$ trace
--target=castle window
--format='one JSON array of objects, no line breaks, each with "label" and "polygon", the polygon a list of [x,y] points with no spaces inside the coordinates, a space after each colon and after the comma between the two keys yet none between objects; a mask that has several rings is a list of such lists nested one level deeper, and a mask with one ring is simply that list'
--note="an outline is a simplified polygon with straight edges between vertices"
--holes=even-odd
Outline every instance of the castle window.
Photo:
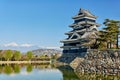
[{"label": "castle window", "polygon": [[79,19],[74,21],[74,23],[77,23],[82,21],[86,21],[95,22],[95,20],[86,18],[82,18],[84,19]]}]

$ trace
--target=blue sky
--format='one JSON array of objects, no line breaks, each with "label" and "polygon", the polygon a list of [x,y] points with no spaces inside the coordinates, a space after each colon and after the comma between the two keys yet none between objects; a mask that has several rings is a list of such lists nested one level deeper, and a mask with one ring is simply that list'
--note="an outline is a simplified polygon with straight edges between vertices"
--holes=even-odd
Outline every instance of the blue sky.
[{"label": "blue sky", "polygon": [[[120,6],[120,0],[0,0],[0,45],[7,44],[13,42],[20,44],[30,44],[39,46],[54,47],[58,47],[62,45],[59,41],[67,37],[67,36],[64,35],[64,33],[70,31],[71,29],[67,26],[73,23],[73,20],[70,18],[73,16],[77,14],[80,8],[86,9],[92,11],[90,12],[97,16],[98,16],[97,22],[101,24],[103,23],[104,19],[106,19],[107,18],[120,20],[120,9],[119,4]],[[101,25],[100,29],[104,26],[102,25]]]}]

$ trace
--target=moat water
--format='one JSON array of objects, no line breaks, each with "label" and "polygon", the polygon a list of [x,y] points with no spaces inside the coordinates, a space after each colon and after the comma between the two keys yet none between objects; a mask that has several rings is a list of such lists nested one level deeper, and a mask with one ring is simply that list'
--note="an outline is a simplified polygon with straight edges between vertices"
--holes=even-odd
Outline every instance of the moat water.
[{"label": "moat water", "polygon": [[8,64],[6,65],[0,65],[0,80],[120,80],[120,77],[118,76],[109,76],[101,75],[87,74],[83,74],[74,72],[74,70],[69,66],[64,66],[56,67],[52,65],[48,64],[31,64],[33,65],[29,64],[20,64],[22,65],[14,64]]}]

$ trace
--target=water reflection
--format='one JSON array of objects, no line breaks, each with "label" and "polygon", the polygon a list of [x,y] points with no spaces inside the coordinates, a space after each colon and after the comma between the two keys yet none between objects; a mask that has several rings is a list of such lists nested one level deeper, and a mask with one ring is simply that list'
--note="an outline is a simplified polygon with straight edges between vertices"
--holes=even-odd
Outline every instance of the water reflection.
[{"label": "water reflection", "polygon": [[4,65],[6,64],[2,65],[4,64],[0,65],[0,79],[3,80],[119,80],[120,78],[120,76],[111,76],[101,75],[89,74],[85,74],[74,72],[74,70],[69,66],[64,66],[54,67],[53,65],[47,64],[8,64]]},{"label": "water reflection", "polygon": [[28,64],[30,65],[27,65],[27,69],[25,70],[29,73],[30,71],[31,73],[33,69],[32,65]]},{"label": "water reflection", "polygon": [[26,68],[26,72],[30,73],[31,72],[32,72],[34,66],[34,69],[44,69],[49,68],[47,67],[51,65],[47,64],[41,64],[43,65],[39,64],[0,64],[0,74],[3,74],[1,73],[9,75],[13,73],[18,74],[21,72],[22,68],[26,67],[24,68]]},{"label": "water reflection", "polygon": [[76,75],[73,69],[69,66],[59,66],[61,67],[57,67],[62,73],[63,76],[63,80],[79,80],[78,76]]},{"label": "water reflection", "polygon": [[78,73],[73,70],[70,66],[59,66],[61,67],[56,67],[62,72],[63,78],[63,80],[120,80],[120,76],[104,75],[100,75],[92,74],[88,73],[90,74],[80,73]]},{"label": "water reflection", "polygon": [[21,72],[20,71],[21,69],[19,68],[21,68],[18,64],[15,64],[13,67],[13,69],[16,74]]},{"label": "water reflection", "polygon": [[11,66],[7,65],[5,65],[3,69],[4,73],[6,74],[10,74],[14,72],[14,70]]}]

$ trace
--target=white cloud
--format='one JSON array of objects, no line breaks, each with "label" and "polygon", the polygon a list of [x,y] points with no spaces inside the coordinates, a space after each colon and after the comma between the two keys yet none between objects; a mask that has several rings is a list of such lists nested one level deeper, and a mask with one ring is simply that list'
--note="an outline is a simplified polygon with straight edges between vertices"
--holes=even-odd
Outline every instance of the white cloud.
[{"label": "white cloud", "polygon": [[19,46],[24,47],[30,47],[34,45],[30,44],[22,44]]},{"label": "white cloud", "polygon": [[10,42],[12,43],[2,44],[0,45],[0,49],[5,50],[9,50],[7,49],[13,50],[17,50],[23,52],[25,52],[38,49],[40,48],[36,45],[26,43],[22,44],[19,44],[15,42]]},{"label": "white cloud", "polygon": [[3,44],[4,47],[30,47],[34,45],[31,44],[26,44],[28,43],[22,44],[18,44],[15,42],[10,42],[12,43]]},{"label": "white cloud", "polygon": [[2,45],[6,47],[12,46],[10,47],[16,47],[20,46],[16,43],[14,42],[12,42],[10,43]]},{"label": "white cloud", "polygon": [[0,48],[4,50],[10,49],[13,50],[17,50],[22,52],[26,52],[31,50],[42,49],[50,49],[63,50],[58,46],[59,47],[55,46],[48,46],[44,47],[46,46],[41,46],[41,47],[37,45],[30,44],[26,43],[22,44],[19,44],[15,42],[10,42],[12,43],[2,44],[1,43]]}]

